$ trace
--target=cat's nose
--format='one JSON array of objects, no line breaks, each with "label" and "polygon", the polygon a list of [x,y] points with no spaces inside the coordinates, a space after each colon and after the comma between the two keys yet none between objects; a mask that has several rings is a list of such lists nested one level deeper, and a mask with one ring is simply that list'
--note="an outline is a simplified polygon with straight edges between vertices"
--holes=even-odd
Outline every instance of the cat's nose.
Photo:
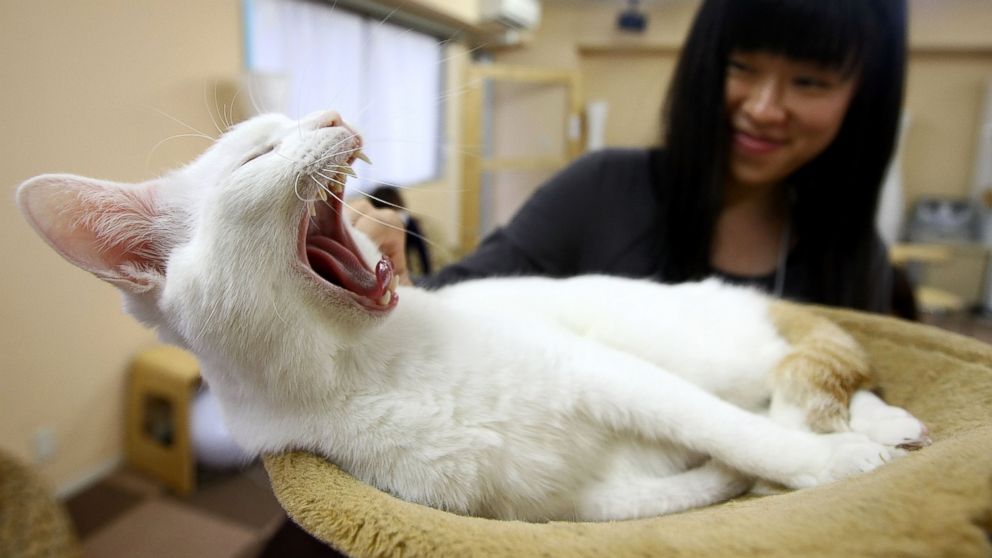
[{"label": "cat's nose", "polygon": [[343,126],[344,124],[342,117],[337,111],[329,110],[324,111],[318,111],[308,115],[303,119],[310,124],[316,129],[323,128],[329,128]]},{"label": "cat's nose", "polygon": [[325,111],[320,117],[317,128],[325,128],[342,126],[344,123],[339,113],[335,111]]}]

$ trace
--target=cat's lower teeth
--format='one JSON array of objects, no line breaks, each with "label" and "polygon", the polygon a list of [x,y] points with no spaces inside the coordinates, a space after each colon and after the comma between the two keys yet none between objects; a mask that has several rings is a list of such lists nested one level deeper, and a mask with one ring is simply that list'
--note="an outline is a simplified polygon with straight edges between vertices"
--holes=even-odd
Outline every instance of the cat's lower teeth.
[{"label": "cat's lower teeth", "polygon": [[379,305],[384,306],[388,305],[390,303],[392,296],[392,292],[388,290],[377,300]]},{"label": "cat's lower teeth", "polygon": [[307,202],[307,206],[310,218],[311,217],[315,217],[317,213],[315,205],[315,202],[311,200]]}]

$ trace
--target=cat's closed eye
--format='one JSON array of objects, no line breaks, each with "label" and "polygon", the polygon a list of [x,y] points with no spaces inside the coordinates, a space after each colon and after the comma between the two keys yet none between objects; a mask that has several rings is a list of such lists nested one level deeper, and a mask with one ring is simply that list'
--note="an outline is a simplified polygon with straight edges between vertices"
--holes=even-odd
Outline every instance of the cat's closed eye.
[{"label": "cat's closed eye", "polygon": [[263,147],[252,152],[243,160],[239,166],[242,166],[262,156],[271,152],[276,148],[275,144],[270,144]]}]

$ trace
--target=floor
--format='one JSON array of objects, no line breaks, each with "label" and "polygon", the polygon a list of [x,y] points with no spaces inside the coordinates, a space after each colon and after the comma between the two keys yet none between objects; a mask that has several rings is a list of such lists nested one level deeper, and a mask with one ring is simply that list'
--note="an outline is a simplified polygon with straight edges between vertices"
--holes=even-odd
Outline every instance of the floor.
[{"label": "floor", "polygon": [[976,313],[959,313],[950,315],[932,314],[922,314],[919,320],[925,324],[930,325],[969,337],[977,339],[988,344],[992,344],[992,316],[986,316]]},{"label": "floor", "polygon": [[273,495],[264,468],[258,463],[243,470],[223,473],[200,471],[197,490],[188,497],[176,496],[148,477],[125,468],[118,471],[68,500],[66,504],[82,543],[85,558],[136,556],[144,558],[171,557],[197,558],[338,557],[342,555],[312,538],[289,521]]},{"label": "floor", "polygon": [[[123,469],[68,500],[67,506],[84,546],[84,555],[88,558],[139,556],[146,558],[181,556],[185,558],[244,558],[342,556],[312,538],[289,521],[272,493],[263,467],[257,463],[241,471],[223,473],[200,471],[196,493],[186,497],[176,496],[141,474]],[[924,315],[922,322],[992,343],[992,320],[968,315]]]}]

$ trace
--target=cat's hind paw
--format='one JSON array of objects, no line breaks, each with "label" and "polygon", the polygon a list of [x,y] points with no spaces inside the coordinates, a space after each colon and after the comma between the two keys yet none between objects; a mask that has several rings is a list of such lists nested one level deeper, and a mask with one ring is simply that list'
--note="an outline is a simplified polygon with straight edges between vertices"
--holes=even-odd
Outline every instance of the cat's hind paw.
[{"label": "cat's hind paw", "polygon": [[859,391],[853,395],[850,408],[850,427],[855,432],[862,433],[872,440],[883,445],[911,451],[920,449],[931,444],[929,429],[920,421],[904,409],[888,405],[876,396],[866,391]]}]

